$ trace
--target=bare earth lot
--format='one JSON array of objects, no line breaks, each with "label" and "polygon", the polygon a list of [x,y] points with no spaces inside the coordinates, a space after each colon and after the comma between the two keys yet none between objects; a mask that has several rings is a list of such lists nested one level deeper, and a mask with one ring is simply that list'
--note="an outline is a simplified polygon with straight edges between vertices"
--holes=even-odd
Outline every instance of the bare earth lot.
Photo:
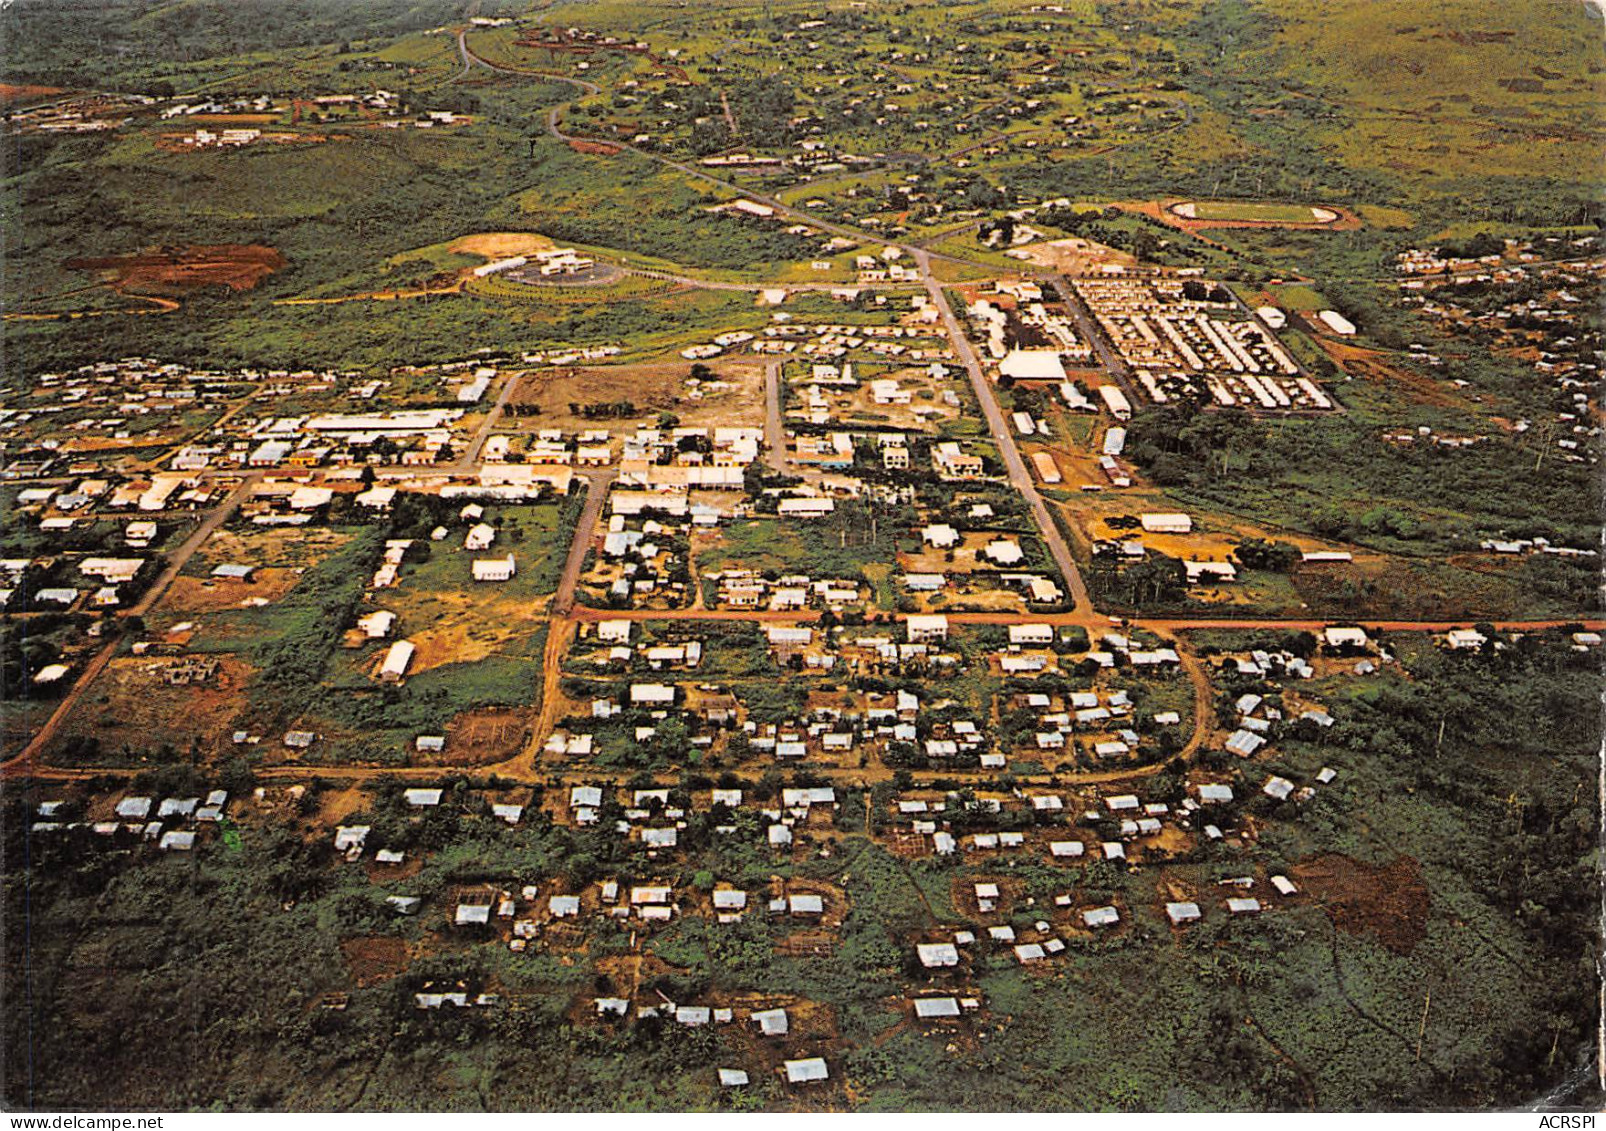
[{"label": "bare earth lot", "polygon": [[[540,414],[525,418],[534,426],[572,430],[601,429],[618,430],[623,423],[635,423],[671,411],[685,427],[760,426],[763,420],[763,367],[756,362],[715,359],[705,363],[713,372],[715,381],[728,382],[736,388],[693,398],[686,383],[692,362],[679,360],[611,366],[563,367],[532,371],[521,377],[510,403],[516,413],[520,406],[535,406]],[[629,417],[587,417],[571,411],[571,406],[624,402],[634,405],[637,413]]]}]

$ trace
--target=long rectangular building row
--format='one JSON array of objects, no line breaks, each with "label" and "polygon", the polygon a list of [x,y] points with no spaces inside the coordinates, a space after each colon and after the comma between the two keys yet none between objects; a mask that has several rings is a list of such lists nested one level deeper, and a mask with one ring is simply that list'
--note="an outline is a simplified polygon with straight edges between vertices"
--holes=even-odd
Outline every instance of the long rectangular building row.
[{"label": "long rectangular building row", "polygon": [[1267,411],[1332,409],[1332,401],[1304,372],[1266,324],[1243,311],[1220,284],[1194,280],[1158,279],[1077,279],[1074,286],[1151,401],[1160,405],[1179,398],[1200,397],[1222,407],[1238,406]]}]

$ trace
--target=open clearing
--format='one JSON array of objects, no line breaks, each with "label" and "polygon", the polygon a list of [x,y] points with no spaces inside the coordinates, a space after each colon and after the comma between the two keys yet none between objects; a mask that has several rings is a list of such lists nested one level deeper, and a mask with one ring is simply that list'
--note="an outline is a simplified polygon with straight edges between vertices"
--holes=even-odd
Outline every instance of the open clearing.
[{"label": "open clearing", "polygon": [[1138,261],[1133,255],[1098,242],[1080,237],[1069,237],[1052,241],[1030,244],[1021,249],[1032,264],[1060,272],[1075,273],[1101,269],[1106,266],[1134,267]]},{"label": "open clearing", "polygon": [[[756,363],[716,359],[704,363],[714,374],[712,380],[731,386],[694,397],[687,381],[692,362],[678,360],[613,366],[563,367],[533,371],[522,376],[510,402],[516,411],[527,405],[538,411],[528,419],[535,426],[568,430],[613,429],[668,411],[678,416],[682,426],[759,426],[763,419],[763,367]],[[629,402],[636,411],[627,417],[587,417],[571,408]]]},{"label": "open clearing", "polygon": [[530,254],[550,249],[555,246],[552,240],[534,233],[520,232],[494,232],[468,235],[453,241],[449,246],[450,252],[482,256],[489,261]]},{"label": "open clearing", "polygon": [[359,936],[341,942],[341,952],[347,963],[350,973],[359,988],[385,981],[397,976],[406,970],[408,962],[407,946],[403,939],[385,936]]},{"label": "open clearing", "polygon": [[17,103],[65,93],[64,88],[30,84],[0,83],[0,106],[9,106]]},{"label": "open clearing", "polygon": [[1316,339],[1319,346],[1338,367],[1349,376],[1365,380],[1386,383],[1399,390],[1401,395],[1410,403],[1470,412],[1480,412],[1479,405],[1453,386],[1407,367],[1390,363],[1390,355],[1383,351],[1350,344],[1324,334]]},{"label": "open clearing", "polygon": [[64,265],[69,269],[104,273],[106,284],[116,291],[180,293],[208,286],[222,286],[234,291],[248,290],[286,265],[284,257],[274,248],[261,245],[220,244],[162,248],[125,256],[70,258]]},{"label": "open clearing", "polygon": [[239,579],[181,576],[174,580],[163,600],[162,607],[165,614],[200,614],[218,612],[261,602],[272,603],[284,596],[302,576],[296,569],[270,567],[256,570],[250,579]]},{"label": "open clearing", "polygon": [[1337,206],[1317,206],[1259,202],[1161,200],[1115,202],[1116,207],[1152,217],[1192,235],[1211,229],[1230,228],[1259,229],[1272,228],[1321,231],[1352,231],[1364,226],[1360,217],[1352,210]]},{"label": "open clearing", "polygon": [[1340,855],[1325,855],[1296,866],[1293,874],[1311,896],[1324,905],[1335,926],[1348,933],[1369,935],[1395,954],[1409,954],[1424,937],[1431,894],[1420,878],[1420,865],[1413,858],[1402,856],[1384,866],[1375,866]]},{"label": "open clearing", "polygon": [[171,762],[186,757],[191,739],[196,735],[228,735],[254,670],[236,657],[220,654],[216,673],[209,679],[180,685],[167,683],[163,673],[181,667],[184,661],[167,657],[121,657],[113,661],[90,688],[83,710],[75,712],[57,735],[55,756],[68,763],[144,764],[154,754],[169,748]]}]

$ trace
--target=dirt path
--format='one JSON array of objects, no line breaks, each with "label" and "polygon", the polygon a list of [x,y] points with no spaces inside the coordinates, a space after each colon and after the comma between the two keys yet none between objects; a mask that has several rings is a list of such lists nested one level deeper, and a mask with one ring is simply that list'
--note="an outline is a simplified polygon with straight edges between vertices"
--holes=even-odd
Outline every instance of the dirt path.
[{"label": "dirt path", "polygon": [[566,617],[575,606],[575,597],[580,576],[609,490],[618,473],[616,467],[585,473],[588,484],[587,498],[576,524],[572,540],[551,608],[554,618]]},{"label": "dirt path", "polygon": [[493,429],[502,417],[506,406],[524,372],[516,371],[508,374],[498,397],[462,454],[450,467],[453,474],[469,474],[478,466],[481,452]]},{"label": "dirt path", "polygon": [[1193,689],[1193,732],[1177,756],[1185,761],[1190,761],[1207,740],[1213,728],[1213,692],[1205,665],[1170,632],[1155,632],[1173,646],[1180,657],[1182,670],[1189,679]]},{"label": "dirt path", "polygon": [[390,301],[458,294],[463,292],[463,281],[458,280],[447,287],[406,290],[364,292],[350,295],[318,298],[292,298],[273,300],[272,305],[335,305],[353,302]]},{"label": "dirt path", "polygon": [[1274,1039],[1270,1035],[1255,1015],[1252,1008],[1246,1006],[1247,1014],[1245,1020],[1248,1025],[1299,1078],[1306,1095],[1306,1102],[1308,1110],[1315,1110],[1317,1103],[1317,1093],[1314,1079],[1306,1069]]},{"label": "dirt path", "polygon": [[84,318],[121,316],[139,316],[165,314],[180,309],[180,304],[172,300],[140,295],[123,295],[122,297],[151,302],[154,306],[144,309],[91,310],[56,313],[5,313],[2,318],[7,321],[45,321],[74,320]]},{"label": "dirt path", "polygon": [[556,727],[559,705],[564,699],[561,691],[562,663],[577,632],[577,622],[567,619],[554,619],[549,624],[542,662],[542,691],[540,711],[533,729],[530,741],[522,752],[498,769],[501,773],[533,775],[545,743]]},{"label": "dirt path", "polygon": [[176,445],[157,456],[138,465],[142,470],[154,472],[164,463],[174,457],[186,447],[202,438],[208,433],[225,425],[235,417],[255,404],[255,399],[265,383],[257,382],[251,393],[239,402],[229,408],[218,418],[191,435]]},{"label": "dirt path", "polygon": [[[1240,619],[1153,619],[1136,618],[1131,621],[1132,625],[1158,632],[1180,632],[1223,629],[1228,630],[1270,629],[1319,632],[1331,625],[1342,623],[1354,623],[1378,632],[1444,632],[1454,628],[1470,627],[1474,622],[1482,623],[1482,618],[1467,618],[1447,621],[1362,619],[1358,621],[1344,621],[1339,618],[1294,620],[1245,618]],[[1499,631],[1540,631],[1578,625],[1593,631],[1606,630],[1606,619],[1579,617],[1572,618],[1490,621]]]},{"label": "dirt path", "polygon": [[[1397,1039],[1407,1054],[1413,1053],[1417,1047],[1411,1037],[1375,1016],[1359,1004],[1349,992],[1344,976],[1338,944],[1339,938],[1338,927],[1329,922],[1330,946],[1333,980],[1340,996],[1356,1016],[1380,1031]],[[1424,1054],[1419,1060],[1441,1079],[1445,1076],[1444,1071]]]},{"label": "dirt path", "polygon": [[552,600],[542,661],[542,686],[539,714],[532,729],[530,741],[518,755],[486,770],[524,779],[533,774],[545,742],[555,728],[562,696],[561,686],[563,660],[577,632],[579,620],[570,616],[578,583],[609,488],[617,473],[614,468],[587,473],[588,491],[586,501],[576,524],[557,590]]}]

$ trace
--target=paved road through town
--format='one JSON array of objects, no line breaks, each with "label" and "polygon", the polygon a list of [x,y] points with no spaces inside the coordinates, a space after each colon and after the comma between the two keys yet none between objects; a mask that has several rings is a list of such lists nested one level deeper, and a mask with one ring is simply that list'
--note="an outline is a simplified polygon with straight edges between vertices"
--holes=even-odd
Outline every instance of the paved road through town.
[{"label": "paved road through town", "polygon": [[930,271],[929,252],[915,247],[911,252],[926,283],[928,293],[940,314],[957,355],[966,368],[975,394],[1004,463],[1011,483],[1030,505],[1044,540],[1068,587],[1078,613],[1086,617],[1093,613],[1085,583],[1063,536],[1039,493],[973,349],[955,316],[941,284]]},{"label": "paved road through town", "polygon": [[451,467],[452,472],[460,474],[471,473],[477,468],[481,452],[494,427],[499,421],[523,373],[514,371],[507,376],[500,393],[461,456]]},{"label": "paved road through town", "polygon": [[781,411],[781,363],[777,359],[766,362],[765,377],[765,424],[766,460],[772,471],[779,475],[788,475],[787,446]]},{"label": "paved road through town", "polygon": [[575,528],[563,570],[551,608],[554,617],[566,617],[574,605],[578,583],[591,542],[610,487],[617,474],[617,469],[602,469],[582,473],[588,485],[587,496]]}]

